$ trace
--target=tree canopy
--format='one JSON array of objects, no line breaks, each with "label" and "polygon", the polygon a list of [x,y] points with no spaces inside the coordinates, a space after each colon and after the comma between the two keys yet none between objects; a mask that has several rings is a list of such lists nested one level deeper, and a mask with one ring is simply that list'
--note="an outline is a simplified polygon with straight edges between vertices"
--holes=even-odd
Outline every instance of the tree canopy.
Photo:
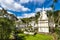
[{"label": "tree canopy", "polygon": [[14,27],[15,29],[14,25],[14,22],[6,18],[0,18],[0,39],[9,39],[10,33],[15,30]]}]

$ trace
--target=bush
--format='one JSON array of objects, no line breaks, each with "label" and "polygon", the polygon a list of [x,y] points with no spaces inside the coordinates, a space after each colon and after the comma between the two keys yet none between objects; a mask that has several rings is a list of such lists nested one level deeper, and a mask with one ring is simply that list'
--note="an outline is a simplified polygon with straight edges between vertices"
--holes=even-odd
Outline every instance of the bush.
[{"label": "bush", "polygon": [[60,40],[60,28],[58,26],[57,28],[56,26],[55,31],[58,36],[57,35],[58,39],[56,40]]}]

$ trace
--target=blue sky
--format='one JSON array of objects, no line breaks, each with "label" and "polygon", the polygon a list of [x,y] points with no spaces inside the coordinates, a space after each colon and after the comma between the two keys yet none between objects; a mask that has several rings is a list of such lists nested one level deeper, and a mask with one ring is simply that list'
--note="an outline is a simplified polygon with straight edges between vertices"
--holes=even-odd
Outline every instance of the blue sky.
[{"label": "blue sky", "polygon": [[[41,10],[41,7],[42,9],[44,5],[44,8],[48,9],[46,10],[51,10],[52,9],[51,6],[53,4],[53,0],[0,0],[0,10],[2,8],[6,9],[9,13],[16,15],[18,17],[22,18],[34,16],[36,12],[37,12]],[[60,10],[60,1],[58,0],[58,1],[55,5],[55,10]]]},{"label": "blue sky", "polygon": [[60,0],[57,1],[59,2],[55,3],[55,10],[60,10]]}]

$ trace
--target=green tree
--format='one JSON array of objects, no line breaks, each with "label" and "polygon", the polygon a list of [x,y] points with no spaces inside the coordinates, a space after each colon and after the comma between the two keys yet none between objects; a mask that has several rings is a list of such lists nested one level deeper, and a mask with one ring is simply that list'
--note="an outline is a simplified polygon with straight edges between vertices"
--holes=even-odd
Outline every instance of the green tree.
[{"label": "green tree", "polygon": [[35,21],[38,27],[38,19],[40,16],[40,12],[37,12],[35,16]]},{"label": "green tree", "polygon": [[37,12],[35,15],[35,20],[37,20],[40,16],[40,12]]},{"label": "green tree", "polygon": [[6,18],[0,18],[0,39],[3,40],[4,39],[5,40],[9,39],[11,32],[15,30],[14,22]]}]

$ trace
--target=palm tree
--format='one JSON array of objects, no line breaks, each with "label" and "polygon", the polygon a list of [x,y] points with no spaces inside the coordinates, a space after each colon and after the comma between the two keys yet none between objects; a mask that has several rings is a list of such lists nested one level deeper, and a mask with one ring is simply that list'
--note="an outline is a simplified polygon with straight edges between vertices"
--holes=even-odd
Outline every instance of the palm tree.
[{"label": "palm tree", "polygon": [[57,2],[59,0],[54,0],[52,1]]},{"label": "palm tree", "polygon": [[[56,15],[58,15],[57,12],[55,13],[55,8],[54,5],[55,5],[55,3],[57,3],[58,0],[53,0],[53,4],[51,6],[53,8],[53,11],[54,13],[53,12],[54,22],[56,22],[56,20],[58,20],[58,18],[59,16],[56,17]],[[55,19],[57,19],[55,20]],[[55,16],[54,16],[55,15]],[[58,23],[59,24],[59,23]]]},{"label": "palm tree", "polygon": [[[55,20],[59,23],[56,24],[59,26],[60,22],[60,10],[57,10],[56,13],[58,16],[56,17],[57,19]],[[54,0],[54,4],[55,3],[59,0]]]},{"label": "palm tree", "polygon": [[54,22],[53,11],[47,11],[48,20],[49,22],[50,32],[54,32],[53,29],[53,25],[52,25]]},{"label": "palm tree", "polygon": [[53,4],[51,6],[53,9],[54,11],[55,7],[54,6],[57,1],[58,0],[53,0]]},{"label": "palm tree", "polygon": [[55,3],[59,0],[53,0],[53,4],[51,6],[53,9],[53,14],[52,14],[54,17],[55,13],[54,15],[55,6],[54,8]]},{"label": "palm tree", "polygon": [[35,20],[37,20],[40,16],[40,12],[37,12],[35,15]]},{"label": "palm tree", "polygon": [[54,15],[55,19],[55,23],[59,26],[60,22],[60,10],[56,10],[58,11],[55,11],[55,17]]},{"label": "palm tree", "polygon": [[40,16],[40,12],[37,12],[35,16],[35,21],[37,25],[38,28],[38,19]]}]

